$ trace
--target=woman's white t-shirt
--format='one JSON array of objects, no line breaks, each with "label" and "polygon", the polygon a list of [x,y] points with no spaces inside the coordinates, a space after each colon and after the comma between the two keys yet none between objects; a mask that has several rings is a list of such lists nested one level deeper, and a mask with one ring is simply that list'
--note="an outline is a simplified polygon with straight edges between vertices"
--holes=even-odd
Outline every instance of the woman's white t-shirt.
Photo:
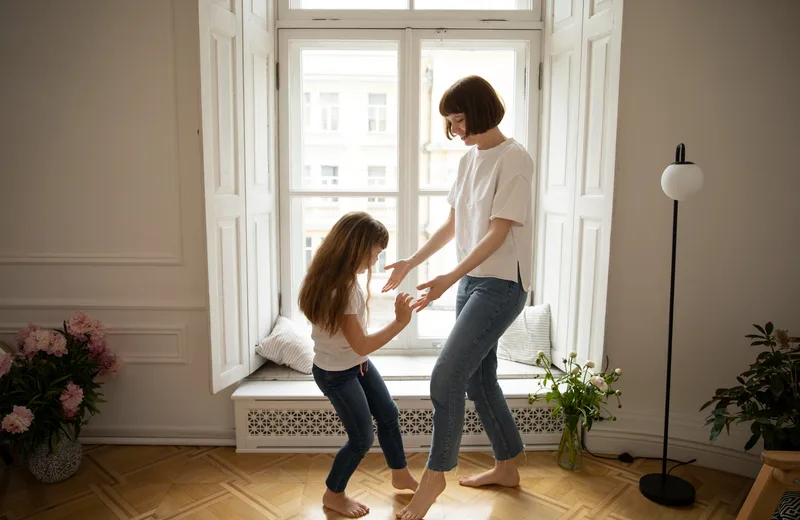
[{"label": "woman's white t-shirt", "polygon": [[[321,369],[329,371],[341,371],[350,369],[366,361],[368,357],[358,355],[350,346],[340,329],[332,336],[317,326],[312,324],[312,331],[311,335],[314,342],[314,350],[315,354],[313,363]],[[359,284],[356,282],[344,313],[346,315],[356,315],[366,332],[367,327],[366,312],[366,299]]]},{"label": "woman's white t-shirt", "polygon": [[[472,251],[486,234],[491,220],[497,218],[509,219],[514,223],[504,243],[488,258],[468,275],[476,277],[493,277],[506,280],[516,281],[521,278],[523,289],[530,292],[532,281],[533,232],[531,200],[532,196],[533,160],[525,148],[511,137],[498,146],[483,150],[473,147],[461,158],[457,178],[448,195],[447,201],[455,210],[455,237],[458,263]],[[520,278],[516,272],[519,264]]]}]

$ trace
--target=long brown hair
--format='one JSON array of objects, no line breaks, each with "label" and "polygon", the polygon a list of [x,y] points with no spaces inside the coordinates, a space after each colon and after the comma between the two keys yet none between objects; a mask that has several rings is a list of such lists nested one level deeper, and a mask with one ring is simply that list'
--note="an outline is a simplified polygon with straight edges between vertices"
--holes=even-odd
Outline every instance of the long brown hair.
[{"label": "long brown hair", "polygon": [[[350,212],[341,217],[323,240],[315,253],[299,291],[298,306],[311,323],[334,335],[339,329],[341,319],[357,280],[358,270],[368,262],[373,248],[378,245],[385,249],[389,240],[389,233],[384,225],[365,212]],[[369,282],[371,278],[371,269],[367,268],[367,299],[369,299]]]}]

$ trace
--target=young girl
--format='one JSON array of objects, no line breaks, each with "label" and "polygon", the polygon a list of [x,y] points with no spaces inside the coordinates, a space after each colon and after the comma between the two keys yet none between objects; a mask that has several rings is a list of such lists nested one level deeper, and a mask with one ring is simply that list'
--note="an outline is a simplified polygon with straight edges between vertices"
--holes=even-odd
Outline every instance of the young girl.
[{"label": "young girl", "polygon": [[353,212],[345,215],[337,222],[319,246],[300,289],[299,307],[312,324],[315,355],[312,372],[318,387],[331,402],[347,432],[348,440],[336,455],[326,481],[327,489],[323,497],[324,506],[351,518],[364,516],[370,511],[367,506],[347,496],[344,492],[350,478],[374,442],[372,416],[376,419],[379,443],[391,472],[394,488],[416,490],[417,482],[408,469],[399,426],[398,410],[383,380],[367,356],[385,345],[408,325],[412,311],[412,297],[405,293],[398,294],[395,303],[395,320],[378,332],[367,334],[367,301],[357,281],[357,275],[367,272],[368,288],[372,268],[380,254],[388,246],[389,234],[384,225],[364,212]]},{"label": "young girl", "polygon": [[430,389],[434,409],[432,446],[420,486],[410,504],[396,516],[405,520],[422,519],[446,485],[444,473],[453,469],[457,463],[465,410],[465,392],[474,405],[491,443],[496,464],[493,470],[459,480],[465,486],[501,485],[513,487],[519,484],[519,475],[513,460],[525,448],[497,379],[497,341],[523,309],[531,285],[532,245],[531,190],[533,159],[521,144],[503,135],[497,127],[504,116],[504,106],[491,85],[481,77],[471,76],[457,81],[444,94],[438,108],[445,121],[445,133],[449,140],[456,136],[471,148],[460,161],[458,174],[447,199],[451,209],[448,219],[414,255],[385,268],[394,270],[383,291],[397,287],[411,269],[423,262],[455,237],[458,263],[452,271],[418,286],[418,290],[429,289],[413,305],[419,312],[457,282],[456,322],[440,353],[432,373]]}]

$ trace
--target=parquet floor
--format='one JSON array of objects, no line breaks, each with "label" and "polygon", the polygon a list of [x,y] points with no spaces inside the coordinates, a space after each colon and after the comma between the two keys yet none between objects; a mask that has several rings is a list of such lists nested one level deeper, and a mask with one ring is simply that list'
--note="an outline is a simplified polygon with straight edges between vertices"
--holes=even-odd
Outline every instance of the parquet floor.
[{"label": "parquet floor", "polygon": [[[0,478],[0,520],[44,519],[106,520],[169,520],[333,519],[340,516],[323,511],[320,501],[332,454],[287,454],[237,455],[232,448],[87,446],[79,474],[60,484],[40,485],[20,466],[2,471]],[[734,519],[752,483],[749,479],[699,467],[681,467],[673,472],[691,481],[697,487],[697,504],[687,509],[666,509],[649,502],[638,493],[638,476],[659,469],[658,461],[640,461],[627,465],[614,461],[601,461],[585,456],[583,469],[574,473],[559,469],[552,452],[527,452],[527,460],[520,460],[522,481],[519,489],[471,489],[458,486],[457,477],[492,466],[491,454],[463,453],[458,470],[450,474],[448,488],[431,510],[427,519],[474,519],[478,520],[569,519],[655,520],[665,519],[710,520]],[[351,481],[348,491],[371,507],[370,519],[389,519],[410,500],[410,494],[396,494],[389,484],[389,473],[380,454],[369,454]],[[409,463],[416,476],[421,473],[427,454],[418,453],[409,455]]]}]

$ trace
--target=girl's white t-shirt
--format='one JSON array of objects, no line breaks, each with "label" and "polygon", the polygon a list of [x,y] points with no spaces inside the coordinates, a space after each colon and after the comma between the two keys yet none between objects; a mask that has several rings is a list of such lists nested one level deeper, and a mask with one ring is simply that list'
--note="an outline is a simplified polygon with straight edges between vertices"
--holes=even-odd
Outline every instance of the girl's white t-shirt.
[{"label": "girl's white t-shirt", "polygon": [[[455,234],[457,257],[459,263],[472,251],[486,234],[491,220],[497,218],[509,219],[514,223],[504,243],[488,258],[468,275],[476,277],[492,277],[513,281],[520,279],[524,290],[531,291],[533,247],[532,198],[533,160],[525,148],[510,137],[498,146],[483,150],[473,147],[461,158],[457,177],[447,197],[448,202],[455,210]],[[519,279],[516,271],[519,264]]]},{"label": "girl's white t-shirt", "polygon": [[[331,335],[317,326],[312,324],[312,331],[311,335],[314,342],[314,350],[315,354],[313,363],[321,369],[329,371],[340,371],[347,370],[367,361],[367,357],[358,355],[350,346],[340,329],[335,334]],[[366,310],[366,299],[359,284],[356,282],[344,313],[346,315],[356,315],[366,331],[367,327]]]}]

